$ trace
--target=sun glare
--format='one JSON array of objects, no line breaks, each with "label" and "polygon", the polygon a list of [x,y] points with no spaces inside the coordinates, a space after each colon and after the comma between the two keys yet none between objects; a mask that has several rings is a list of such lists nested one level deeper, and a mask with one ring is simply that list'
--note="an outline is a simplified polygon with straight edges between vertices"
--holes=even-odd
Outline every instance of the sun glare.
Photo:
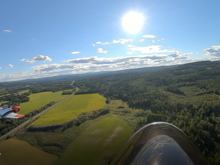
[{"label": "sun glare", "polygon": [[123,27],[127,32],[132,33],[136,33],[140,31],[142,27],[144,20],[144,18],[142,14],[137,12],[131,12],[127,13],[123,18],[122,21]]}]

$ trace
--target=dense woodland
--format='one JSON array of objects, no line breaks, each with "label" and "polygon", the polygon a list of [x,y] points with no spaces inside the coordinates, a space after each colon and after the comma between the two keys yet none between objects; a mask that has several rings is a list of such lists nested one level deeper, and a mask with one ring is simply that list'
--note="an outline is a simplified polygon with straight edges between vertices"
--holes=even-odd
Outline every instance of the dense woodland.
[{"label": "dense woodland", "polygon": [[[107,98],[106,103],[110,103],[113,100],[121,100],[128,103],[129,108],[119,107],[112,112],[120,116],[125,120],[136,130],[148,123],[156,121],[166,121],[174,124],[183,130],[194,143],[213,165],[220,164],[220,61],[215,62],[205,61],[203,62],[197,62],[157,71],[148,72],[144,70],[137,72],[133,71],[113,72],[105,74],[84,76],[85,77],[78,77],[70,76],[65,78],[26,82],[13,83],[1,83],[0,86],[1,94],[14,93],[25,89],[29,89],[31,93],[46,91],[55,91],[71,89],[70,83],[75,80],[74,86],[79,87],[78,94],[91,93],[99,93]],[[26,98],[29,94],[23,94],[22,97]],[[136,113],[131,113],[133,109]]]}]

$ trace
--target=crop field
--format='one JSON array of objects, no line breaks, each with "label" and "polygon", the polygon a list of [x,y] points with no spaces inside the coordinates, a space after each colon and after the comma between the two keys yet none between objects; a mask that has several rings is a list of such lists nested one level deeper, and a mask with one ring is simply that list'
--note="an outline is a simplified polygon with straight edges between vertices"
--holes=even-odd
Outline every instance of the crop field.
[{"label": "crop field", "polygon": [[10,139],[0,142],[0,154],[1,152],[0,159],[0,164],[3,165],[13,165],[11,164],[22,165],[28,164],[37,165],[48,165],[55,161],[58,157],[40,150],[41,149],[36,148],[32,146],[26,142],[13,138],[11,139]]},{"label": "crop field", "polygon": [[32,94],[29,96],[28,97],[30,98],[28,102],[25,102],[20,104],[21,108],[20,112],[18,113],[25,114],[26,114],[34,110],[38,110],[40,108],[53,101],[58,101],[66,97],[66,95],[61,95],[62,93],[62,91],[58,91],[60,92],[44,92]]},{"label": "crop field", "polygon": [[55,165],[68,164],[84,164],[95,165],[100,164],[105,162],[106,158],[112,157],[118,153],[122,148],[131,135],[131,129],[126,122],[119,117],[107,116],[99,120],[91,123],[89,127],[78,136],[68,147],[66,153],[55,162],[54,163]]},{"label": "crop field", "polygon": [[106,99],[102,96],[98,94],[85,94],[81,95],[74,95],[69,98],[61,103],[52,108],[51,110],[46,113],[37,120],[34,122],[34,126],[43,126],[57,124],[67,122],[78,116],[81,113],[99,109],[104,107],[105,105],[105,101]]}]

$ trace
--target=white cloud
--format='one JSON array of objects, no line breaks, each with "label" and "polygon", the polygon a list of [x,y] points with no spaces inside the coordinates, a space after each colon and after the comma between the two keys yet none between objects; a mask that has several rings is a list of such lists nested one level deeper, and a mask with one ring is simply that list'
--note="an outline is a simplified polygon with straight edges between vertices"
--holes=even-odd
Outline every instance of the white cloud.
[{"label": "white cloud", "polygon": [[112,43],[118,43],[125,44],[127,42],[132,42],[134,40],[132,39],[120,39],[118,40],[113,40]]},{"label": "white cloud", "polygon": [[143,42],[145,41],[145,39],[141,39],[138,41]]},{"label": "white cloud", "polygon": [[132,54],[132,52],[127,52],[127,54]]},{"label": "white cloud", "polygon": [[142,47],[134,47],[130,48],[129,47],[130,51],[134,52],[137,51],[141,52],[142,54],[155,53],[159,53],[170,52],[174,52],[174,50],[161,49],[162,47],[162,45],[150,45],[152,46]]},{"label": "white cloud", "polygon": [[9,67],[12,68],[13,68],[13,65],[12,64],[8,64]]},{"label": "white cloud", "polygon": [[102,43],[102,45],[105,45],[113,43],[111,42],[106,42]]},{"label": "white cloud", "polygon": [[42,62],[48,61],[52,61],[52,59],[50,57],[42,55],[39,55],[34,57],[33,56],[32,60],[30,60],[26,59],[26,63],[33,63],[39,61],[44,61]]},{"label": "white cloud", "polygon": [[220,57],[220,45],[215,45],[210,48],[206,48],[202,50],[206,51],[206,54],[203,55],[206,55],[211,56]]},{"label": "white cloud", "polygon": [[12,31],[10,30],[3,30],[3,32],[10,33]]},{"label": "white cloud", "polygon": [[97,51],[97,53],[101,53],[105,54],[109,51],[105,51],[101,48],[98,48]]},{"label": "white cloud", "polygon": [[22,59],[18,61],[25,61],[25,58]]},{"label": "white cloud", "polygon": [[129,44],[125,46],[128,48],[137,47],[134,45]]},{"label": "white cloud", "polygon": [[153,44],[154,42],[155,44],[155,40],[151,40]]},{"label": "white cloud", "polygon": [[95,46],[95,44],[92,44],[92,46]]},{"label": "white cloud", "polygon": [[156,38],[156,36],[152,35],[145,35],[141,37],[145,38]]},{"label": "white cloud", "polygon": [[[104,43],[99,41],[94,44],[99,44],[104,45],[113,44],[117,43],[124,44],[128,42],[132,42],[134,40],[132,39],[121,39],[117,40],[113,40],[112,42],[104,42]],[[92,45],[94,45],[93,43]]]},{"label": "white cloud", "polygon": [[76,51],[72,51],[71,54],[78,54],[82,52]]},{"label": "white cloud", "polygon": [[167,40],[167,38],[163,38],[160,40]]},{"label": "white cloud", "polygon": [[0,68],[1,70],[1,65]]}]

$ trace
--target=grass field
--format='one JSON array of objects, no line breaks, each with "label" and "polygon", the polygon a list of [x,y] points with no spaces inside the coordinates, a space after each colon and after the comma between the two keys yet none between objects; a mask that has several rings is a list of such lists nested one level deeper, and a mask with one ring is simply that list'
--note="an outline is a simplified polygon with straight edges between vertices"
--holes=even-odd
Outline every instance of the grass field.
[{"label": "grass field", "polygon": [[81,113],[99,109],[104,107],[105,105],[105,101],[106,99],[102,96],[98,94],[85,94],[81,95],[74,95],[69,98],[61,103],[52,108],[51,110],[46,113],[37,120],[34,122],[34,126],[43,126],[50,125],[67,122],[76,117]]},{"label": "grass field", "polygon": [[23,90],[17,93],[21,94],[20,95],[24,93],[29,92],[29,89],[25,90]]},{"label": "grass field", "polygon": [[53,101],[58,101],[66,97],[66,95],[61,95],[62,93],[62,91],[58,91],[60,92],[44,92],[32,94],[29,96],[28,97],[30,98],[28,102],[25,102],[20,104],[21,108],[20,112],[18,113],[22,114],[26,114],[34,110],[36,110],[40,108]]},{"label": "grass field", "polygon": [[53,164],[57,165],[68,164],[93,165],[97,165],[105,162],[105,157],[110,157],[117,154],[121,149],[129,138],[131,134],[131,129],[126,122],[119,117],[108,116],[96,121],[91,123],[89,127],[78,136],[68,147],[66,153]]},{"label": "grass field", "polygon": [[10,165],[14,164],[19,165],[24,165],[28,164],[35,165],[48,165],[55,161],[58,157],[40,150],[40,149],[34,147],[30,145],[26,142],[17,139],[11,138],[13,139],[10,139],[0,142],[0,154],[1,152],[0,159],[0,164],[3,165]]}]

